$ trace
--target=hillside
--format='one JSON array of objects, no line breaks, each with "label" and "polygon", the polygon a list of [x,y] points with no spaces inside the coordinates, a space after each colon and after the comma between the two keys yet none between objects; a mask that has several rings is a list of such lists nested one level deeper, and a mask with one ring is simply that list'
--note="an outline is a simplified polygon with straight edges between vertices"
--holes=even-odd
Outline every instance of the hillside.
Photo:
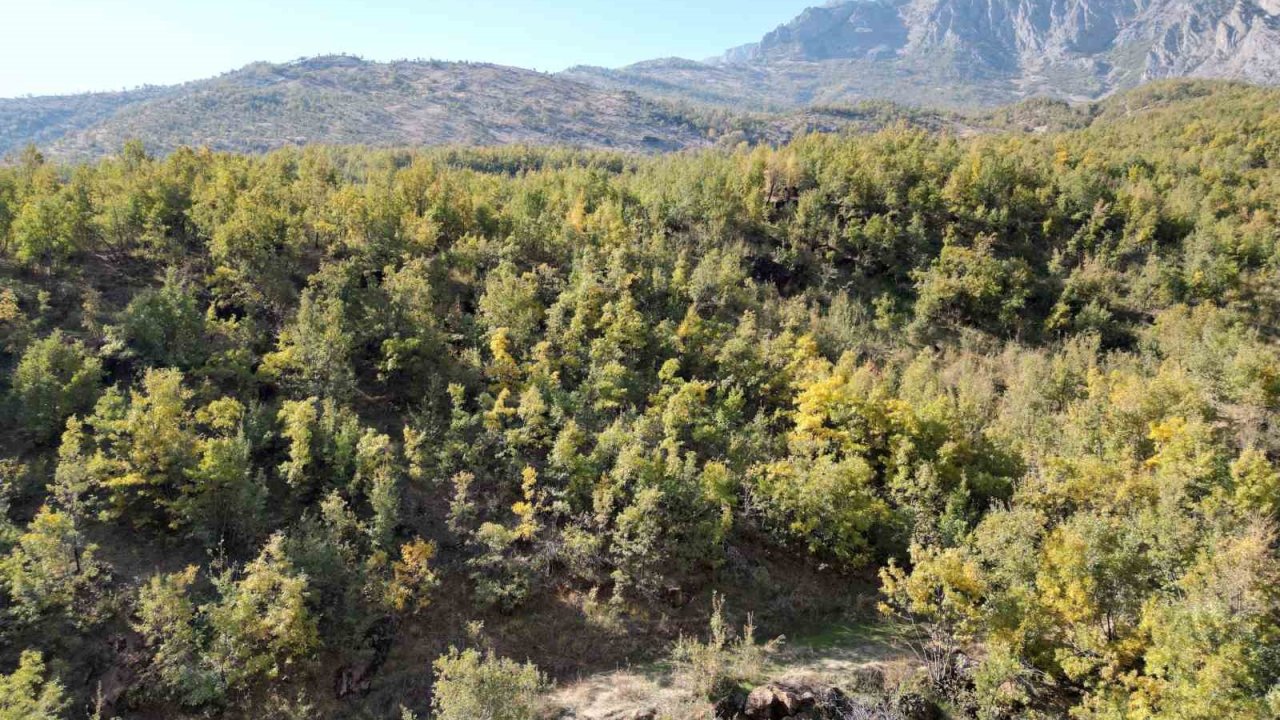
[{"label": "hillside", "polygon": [[563,77],[486,64],[427,62],[380,63],[333,55],[281,65],[259,63],[214,79],[122,93],[0,100],[0,158],[33,142],[48,156],[72,160],[97,158],[116,153],[131,139],[141,139],[150,151],[164,154],[182,146],[241,152],[260,152],[305,144],[364,145],[377,147],[554,145],[645,153],[703,148],[718,144],[784,142],[803,132],[868,131],[903,122],[931,129],[950,127],[966,132],[978,122],[950,113],[912,109],[883,102],[841,106],[816,106],[773,112],[746,112],[705,102],[689,103],[675,94],[637,93],[625,88],[602,88]]},{"label": "hillside", "polygon": [[250,152],[301,144],[436,145],[554,144],[648,152],[710,145],[705,131],[671,109],[628,92],[601,90],[569,80],[525,70],[494,65],[429,62],[372,63],[341,55],[278,65],[260,63],[214,78],[174,87],[104,96],[0,100],[0,154],[10,153],[31,141],[58,157],[94,157],[117,151],[127,139],[142,138],[153,151],[168,152],[181,145]]},{"label": "hillside", "polygon": [[[315,145],[254,154],[183,151],[151,156],[135,141],[106,159],[74,166],[27,152],[0,169],[0,717],[27,720],[262,720],[399,718],[537,720],[1006,719],[1272,720],[1280,711],[1280,262],[1280,89],[1182,79],[1153,83],[1083,108],[1038,99],[990,113],[985,133],[906,126],[655,156],[564,148],[383,149]],[[876,107],[852,117],[878,123]]]}]

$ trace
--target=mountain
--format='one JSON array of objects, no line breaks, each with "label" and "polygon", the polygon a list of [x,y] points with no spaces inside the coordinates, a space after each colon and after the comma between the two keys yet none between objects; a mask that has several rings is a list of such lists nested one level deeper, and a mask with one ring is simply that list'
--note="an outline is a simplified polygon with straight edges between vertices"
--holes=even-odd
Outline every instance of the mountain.
[{"label": "mountain", "polygon": [[[840,107],[795,106],[776,113],[750,113],[717,107],[741,87],[731,79],[725,97],[710,94],[695,106],[685,101],[687,93],[633,88],[491,64],[426,61],[375,62],[343,55],[311,58],[283,64],[256,63],[218,77],[174,86],[145,88],[126,92],[0,100],[0,157],[10,155],[32,142],[48,155],[66,159],[90,159],[117,152],[129,139],[142,139],[149,151],[164,154],[180,146],[203,146],[222,151],[256,152],[309,143],[384,146],[479,145],[560,145],[634,152],[660,152],[748,142],[782,143],[799,133],[873,130],[902,121],[928,129],[970,130],[964,119],[949,113],[914,110],[882,102]],[[682,61],[703,69],[712,66]]]},{"label": "mountain", "polygon": [[[141,138],[152,152],[164,153],[184,144],[251,153],[304,143],[363,144],[379,146],[549,144],[640,152],[658,152],[741,142],[780,142],[800,132],[873,129],[902,120],[933,129],[971,130],[988,123],[980,113],[961,118],[943,110],[991,108],[1038,96],[1088,102],[1153,79],[1189,76],[1280,83],[1280,0],[853,0],[810,8],[754,43],[733,48],[710,60],[656,59],[621,68],[575,67],[555,75],[491,64],[424,61],[371,62],[348,56],[323,56],[284,64],[256,63],[215,78],[124,92],[0,100],[0,158],[32,142],[52,156],[84,160],[117,151],[128,139]],[[923,112],[882,105],[886,101],[934,110]]]},{"label": "mountain", "polygon": [[637,151],[657,151],[709,145],[706,129],[673,108],[624,90],[610,90],[543,73],[489,64],[429,62],[375,63],[348,56],[326,56],[284,64],[257,63],[219,77],[175,86],[122,93],[0,100],[0,156],[33,141],[55,156],[92,157],[115,151],[129,138],[143,138],[148,148],[161,153],[182,145],[208,146],[214,149],[257,152],[292,144],[329,143],[384,145],[433,145],[556,144]]},{"label": "mountain", "polygon": [[854,0],[810,8],[754,43],[736,47],[706,62],[672,61],[647,62],[618,69],[573,68],[565,75],[613,89],[627,89],[707,102],[744,103],[764,109],[882,98],[933,106],[994,105],[1036,95],[1082,100],[1098,98],[1152,79],[1179,77],[1228,78],[1268,84],[1280,82],[1280,0]]}]

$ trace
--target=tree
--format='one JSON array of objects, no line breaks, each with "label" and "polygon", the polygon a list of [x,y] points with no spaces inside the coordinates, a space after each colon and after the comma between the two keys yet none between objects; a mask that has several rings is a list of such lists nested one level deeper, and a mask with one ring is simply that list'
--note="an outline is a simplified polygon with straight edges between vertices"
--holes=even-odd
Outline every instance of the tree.
[{"label": "tree", "polygon": [[429,606],[431,599],[431,593],[439,583],[439,578],[431,566],[436,554],[435,544],[416,537],[414,541],[401,545],[399,558],[392,563],[392,575],[386,589],[387,603],[397,612],[404,612],[415,614]]},{"label": "tree", "polygon": [[950,243],[943,247],[942,252],[927,269],[916,273],[917,298],[912,331],[923,336],[939,331],[953,331],[962,325],[968,325],[996,333],[1013,334],[1024,324],[1023,311],[1030,295],[1031,271],[1025,262],[1018,258],[1001,259],[994,254],[992,237],[980,237],[970,246]]},{"label": "tree", "polygon": [[13,375],[13,395],[20,414],[22,428],[42,444],[59,436],[68,417],[89,410],[100,392],[103,373],[101,362],[87,351],[82,343],[68,339],[60,330],[54,330],[50,335],[31,344],[24,353]]},{"label": "tree", "polygon": [[208,354],[208,342],[205,335],[205,315],[197,304],[195,288],[182,281],[173,270],[166,274],[163,286],[158,289],[143,291],[134,297],[124,311],[120,328],[121,339],[131,351],[150,366],[191,369],[203,364]]},{"label": "tree", "polygon": [[266,376],[295,386],[305,393],[314,393],[340,400],[348,400],[355,391],[354,340],[351,330],[347,327],[346,308],[342,297],[327,294],[320,289],[308,288],[302,295],[293,322],[281,332],[278,351],[265,357],[262,370]]},{"label": "tree", "polygon": [[139,591],[134,627],[143,637],[152,654],[148,669],[149,681],[162,695],[173,698],[188,707],[198,707],[221,699],[225,691],[221,680],[204,656],[205,639],[199,625],[199,609],[190,597],[190,587],[196,578],[198,568],[189,565],[185,570],[173,574],[153,576]]},{"label": "tree", "polygon": [[107,567],[96,559],[97,546],[86,542],[68,514],[52,509],[46,505],[41,508],[18,540],[18,544],[0,563],[0,570],[19,617],[31,623],[52,614],[65,614],[75,625],[88,626],[97,622],[98,596],[106,579]]},{"label": "tree", "polygon": [[60,720],[69,703],[62,685],[58,681],[46,679],[46,668],[41,652],[25,649],[20,656],[18,667],[9,675],[0,675],[0,720]]},{"label": "tree", "polygon": [[105,394],[87,423],[94,428],[95,440],[104,451],[102,458],[94,466],[108,495],[109,511],[114,517],[128,520],[136,526],[168,521],[178,513],[182,490],[199,458],[199,442],[190,405],[192,393],[185,385],[182,373],[175,369],[149,370],[143,375],[141,391],[131,391],[127,404],[117,392]]},{"label": "tree", "polygon": [[308,578],[296,571],[285,551],[285,536],[277,532],[264,546],[260,554],[237,575],[229,572],[216,578],[215,583],[221,597],[214,603],[204,608],[213,637],[209,653],[212,663],[226,683],[231,687],[263,679],[276,679],[286,675],[292,666],[309,658],[320,643],[315,618],[308,606]]},{"label": "tree", "polygon": [[289,442],[288,459],[280,465],[280,471],[290,486],[303,491],[312,491],[326,487],[344,487],[351,483],[357,468],[356,462],[359,442],[362,435],[358,420],[352,413],[329,399],[322,401],[314,397],[301,401],[286,401],[281,407],[278,418],[282,425],[282,434]]},{"label": "tree", "polygon": [[22,204],[12,224],[15,255],[20,262],[50,270],[59,267],[88,244],[88,232],[87,199],[79,186],[69,185],[58,191],[37,194]]},{"label": "tree", "polygon": [[251,460],[251,448],[244,429],[245,408],[234,398],[222,398],[197,411],[196,420],[209,429],[198,440],[199,462],[187,470],[189,482],[182,487],[182,495],[175,503],[176,519],[211,546],[224,542],[241,547],[254,539],[262,519],[267,491],[262,478],[254,469]]},{"label": "tree", "polygon": [[375,545],[385,548],[390,546],[399,519],[400,501],[400,466],[389,436],[366,430],[358,443],[356,451],[356,480],[368,498],[373,514],[370,529]]}]

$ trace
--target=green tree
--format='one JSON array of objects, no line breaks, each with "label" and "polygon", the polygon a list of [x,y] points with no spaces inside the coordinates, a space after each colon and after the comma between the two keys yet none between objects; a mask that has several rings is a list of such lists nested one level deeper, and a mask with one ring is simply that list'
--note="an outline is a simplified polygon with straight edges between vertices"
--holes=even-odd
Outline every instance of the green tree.
[{"label": "green tree", "polygon": [[70,703],[61,684],[57,680],[46,679],[46,667],[40,652],[32,650],[24,650],[20,657],[18,667],[9,675],[0,675],[0,720],[60,720],[65,717],[64,713]]},{"label": "green tree", "polygon": [[100,393],[103,374],[101,362],[87,351],[82,342],[69,340],[59,330],[54,330],[50,335],[31,344],[24,353],[13,375],[13,394],[20,416],[22,428],[33,435],[38,442],[46,442],[59,436],[69,416],[89,410]]},{"label": "green tree", "polygon": [[292,667],[310,658],[320,642],[315,618],[308,605],[308,578],[296,571],[285,550],[284,534],[275,534],[264,546],[260,554],[237,574],[225,573],[214,580],[221,597],[205,609],[213,638],[209,649],[210,661],[229,687],[260,680],[273,680],[287,675]]},{"label": "green tree", "polygon": [[125,309],[121,321],[120,329],[121,339],[131,351],[148,364],[160,367],[191,369],[202,365],[208,354],[208,342],[205,331],[205,315],[197,304],[195,288],[184,282],[171,270],[166,276],[162,287],[137,293]]},{"label": "green tree", "polygon": [[8,555],[0,561],[0,570],[18,615],[26,621],[33,622],[54,614],[65,614],[75,625],[88,626],[96,623],[100,597],[109,569],[95,557],[99,547],[86,541],[73,520],[67,513],[42,506]]},{"label": "green tree", "polygon": [[206,641],[199,625],[199,609],[190,597],[190,587],[196,580],[197,567],[190,566],[181,572],[153,576],[139,591],[134,627],[142,636],[151,652],[147,680],[161,695],[173,698],[186,706],[199,707],[221,699],[225,691],[221,679],[206,660],[204,646]]}]

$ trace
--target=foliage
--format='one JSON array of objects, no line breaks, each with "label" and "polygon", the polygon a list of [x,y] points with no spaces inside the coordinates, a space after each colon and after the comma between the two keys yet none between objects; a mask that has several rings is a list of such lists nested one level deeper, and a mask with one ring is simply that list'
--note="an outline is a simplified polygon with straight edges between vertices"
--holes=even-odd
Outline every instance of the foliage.
[{"label": "foliage", "polygon": [[41,653],[27,649],[20,656],[18,667],[10,674],[0,676],[0,720],[59,720],[68,703],[63,686],[55,680],[45,678],[46,668]]},{"label": "foliage", "polygon": [[521,664],[508,659],[495,656],[491,651],[482,653],[474,649],[459,650],[452,647],[449,652],[437,659],[433,664],[435,683],[433,698],[434,717],[440,720],[531,720],[537,716],[540,693],[546,688],[546,679],[532,663]]},{"label": "foliage", "polygon": [[[6,594],[0,660],[15,668],[20,647],[40,651],[60,677],[99,678],[124,652],[99,643],[102,628],[137,627],[148,662],[127,700],[145,714],[236,712],[311,705],[299,692],[340,679],[355,696],[366,674],[411,654],[398,643],[449,644],[460,609],[538,628],[565,597],[582,598],[597,631],[652,633],[667,604],[732,583],[764,583],[757,557],[801,566],[836,587],[879,572],[886,610],[906,625],[940,692],[986,716],[1153,717],[1275,714],[1277,679],[1276,513],[1280,505],[1280,392],[1277,132],[1274,91],[1193,83],[1141,91],[1125,112],[1096,108],[1070,130],[957,137],[898,127],[860,136],[809,135],[788,144],[648,158],[571,150],[294,148],[255,157],[183,149],[155,158],[132,146],[113,159],[70,169],[28,153],[0,173],[0,365],[6,413],[0,444],[0,568]],[[688,660],[709,678],[732,676],[737,643],[722,626],[708,643],[685,641]],[[454,662],[481,672],[492,659],[457,653]],[[87,707],[92,683],[76,683],[66,694]]]},{"label": "foliage", "polygon": [[66,420],[71,415],[89,410],[98,396],[103,371],[101,361],[89,353],[80,341],[69,341],[60,330],[56,330],[47,337],[28,346],[13,374],[13,394],[18,414],[22,419],[22,429],[33,435],[37,441],[48,441],[60,435]]}]

